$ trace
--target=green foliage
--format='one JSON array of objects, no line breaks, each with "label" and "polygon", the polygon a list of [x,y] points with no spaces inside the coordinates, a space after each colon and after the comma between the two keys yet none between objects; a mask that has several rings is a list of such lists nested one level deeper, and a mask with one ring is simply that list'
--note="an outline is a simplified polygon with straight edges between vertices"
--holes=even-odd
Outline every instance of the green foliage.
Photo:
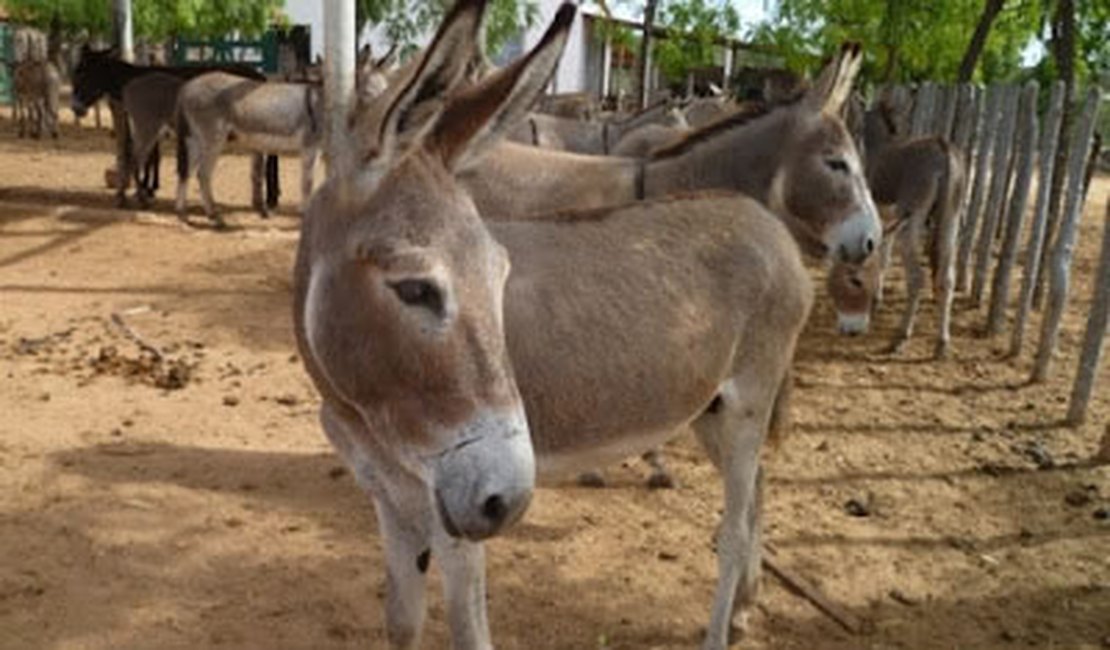
[{"label": "green foliage", "polygon": [[691,68],[717,64],[715,43],[718,39],[735,35],[739,30],[739,15],[728,0],[672,0],[662,4],[660,17],[656,22],[668,30],[668,38],[655,41],[653,53],[657,64],[664,75],[671,79],[682,79]]},{"label": "green foliage", "polygon": [[[983,6],[982,0],[947,0],[943,2],[928,0],[780,0],[774,20],[754,31],[753,41],[780,49],[788,65],[795,70],[810,69],[847,39],[862,42],[866,54],[863,76],[872,81],[954,80],[962,57],[976,25]],[[983,81],[1013,77],[1019,70],[1022,50],[1038,35],[1043,18],[1036,0],[1008,2],[995,22],[983,52],[979,70]]]},{"label": "green foliage", "polygon": [[[174,35],[202,38],[221,36],[234,32],[249,36],[257,35],[274,23],[283,5],[283,0],[134,0],[132,4],[134,32],[137,38],[153,41],[161,40]],[[86,33],[91,35],[110,36],[112,22],[112,2],[108,0],[0,0],[16,20],[47,29],[55,18],[61,30],[68,34]]]},{"label": "green foliage", "polygon": [[[360,33],[365,24],[384,25],[388,40],[408,51],[414,50],[416,42],[439,24],[449,7],[453,4],[452,0],[421,0],[414,2],[407,0],[357,0],[356,15]],[[528,27],[534,25],[538,18],[538,4],[533,0],[492,0],[487,11],[486,20],[486,46],[488,52],[496,52],[509,40]]]},{"label": "green foliage", "polygon": [[[862,42],[865,53],[864,77],[871,81],[955,80],[959,64],[983,9],[983,0],[947,0],[941,3],[930,0],[780,0],[775,19],[755,30],[752,41],[779,48],[788,66],[796,70],[811,69],[845,39]],[[1046,20],[1055,5],[1054,0],[1008,0],[992,27],[975,76],[980,81],[1011,80],[1022,77],[1022,54],[1032,42],[1049,38]],[[1102,0],[1077,0],[1077,75],[1081,82],[1089,77],[1105,79],[1110,73],[1110,4]],[[1056,75],[1047,50],[1035,76],[1047,81]]]}]

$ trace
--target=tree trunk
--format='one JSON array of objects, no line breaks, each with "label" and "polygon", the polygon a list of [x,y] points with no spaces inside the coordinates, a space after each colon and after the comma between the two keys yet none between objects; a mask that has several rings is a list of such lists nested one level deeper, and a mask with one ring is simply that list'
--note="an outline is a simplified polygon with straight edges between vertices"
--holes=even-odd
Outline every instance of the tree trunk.
[{"label": "tree trunk", "polygon": [[994,21],[1004,5],[1004,0],[987,0],[984,7],[971,40],[960,64],[958,76],[958,82],[968,82],[972,77]]},{"label": "tree trunk", "polygon": [[651,49],[652,34],[654,29],[655,16],[658,0],[646,0],[644,12],[643,29],[638,65],[639,86],[638,91],[638,105],[642,109],[647,107],[649,98],[648,89],[651,70],[648,60]]},{"label": "tree trunk", "polygon": [[1056,156],[1056,164],[1052,178],[1046,229],[1044,254],[1041,265],[1041,276],[1038,280],[1034,297],[1034,305],[1039,308],[1044,296],[1044,291],[1047,255],[1056,232],[1067,171],[1066,163],[1068,155],[1067,146],[1074,121],[1075,109],[1075,74],[1074,70],[1076,46],[1075,35],[1075,13],[1074,0],[1057,0],[1055,13],[1052,18],[1052,32],[1051,51],[1056,67],[1057,79],[1064,83],[1064,109]]}]

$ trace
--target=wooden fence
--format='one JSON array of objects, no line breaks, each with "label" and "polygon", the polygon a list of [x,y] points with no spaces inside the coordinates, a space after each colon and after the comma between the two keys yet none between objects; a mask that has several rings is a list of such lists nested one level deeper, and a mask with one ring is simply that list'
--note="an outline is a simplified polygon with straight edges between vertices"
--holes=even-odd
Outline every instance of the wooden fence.
[{"label": "wooden fence", "polygon": [[[1073,253],[1091,174],[1097,162],[1099,141],[1095,133],[1101,93],[1093,88],[1075,102],[1071,132],[1061,134],[1065,87],[1059,82],[1043,90],[1036,83],[991,85],[985,88],[970,84],[947,86],[926,82],[915,88],[902,86],[882,87],[875,97],[893,107],[900,131],[915,136],[934,135],[944,137],[965,153],[967,179],[956,258],[957,290],[967,294],[971,308],[987,307],[981,333],[987,337],[999,337],[1011,326],[1009,353],[1017,359],[1023,352],[1038,293],[1045,297],[1031,376],[1033,383],[1048,378],[1056,352],[1061,319],[1069,298]],[[1069,422],[1082,423],[1101,359],[1110,303],[1110,208],[1107,204],[1100,266],[1068,415]],[[1054,212],[1050,204],[1051,181],[1058,160],[1066,161],[1063,198]],[[1028,209],[1035,177],[1037,181],[1032,210]]]}]

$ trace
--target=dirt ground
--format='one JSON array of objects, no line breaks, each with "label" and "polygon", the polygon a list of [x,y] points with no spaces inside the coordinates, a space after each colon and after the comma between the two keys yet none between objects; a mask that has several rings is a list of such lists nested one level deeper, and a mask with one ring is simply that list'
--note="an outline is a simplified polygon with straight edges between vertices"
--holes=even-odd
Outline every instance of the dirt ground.
[{"label": "dirt ground", "polygon": [[[298,230],[296,164],[283,165],[286,195],[279,215],[264,222],[249,212],[246,157],[223,160],[216,198],[229,209],[230,232],[201,228],[195,185],[190,193],[197,227],[182,226],[172,215],[172,158],[164,161],[164,185],[153,211],[115,210],[103,176],[111,147],[105,133],[67,126],[59,143],[17,141],[10,120],[0,124],[0,649],[329,649],[383,647],[383,563],[371,508],[330,450],[316,422],[317,397],[296,356],[290,328],[290,268]],[[767,463],[766,536],[781,563],[820,586],[827,596],[870,623],[866,634],[851,635],[768,575],[745,648],[858,649],[1110,648],[1110,468],[1088,462],[1110,420],[1110,362],[1104,362],[1087,426],[1062,427],[1091,290],[1110,178],[1099,177],[1087,203],[1070,304],[1052,382],[1029,387],[1030,348],[1017,362],[1002,358],[1003,344],[972,336],[985,317],[960,304],[951,361],[931,362],[932,304],[926,303],[919,335],[899,357],[881,353],[904,301],[899,274],[872,337],[837,338],[830,309],[820,301],[798,353],[794,431]],[[687,434],[666,448],[679,488],[648,492],[639,462],[609,469],[610,488],[596,490],[567,485],[539,490],[523,524],[488,545],[491,624],[498,647],[507,649],[694,648],[708,618],[716,570],[711,538],[721,503],[715,473]],[[434,570],[425,648],[448,646],[442,603]],[[134,334],[163,352],[158,362],[125,333],[113,314]]]}]

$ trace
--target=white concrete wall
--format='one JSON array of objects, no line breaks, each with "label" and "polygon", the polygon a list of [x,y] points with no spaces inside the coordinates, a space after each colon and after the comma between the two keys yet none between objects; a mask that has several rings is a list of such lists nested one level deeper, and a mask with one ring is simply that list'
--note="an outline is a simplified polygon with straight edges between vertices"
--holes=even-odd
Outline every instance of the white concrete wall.
[{"label": "white concrete wall", "polygon": [[[576,18],[561,62],[552,85],[557,92],[577,92],[585,89],[586,66],[586,40],[588,36],[583,28],[583,21],[580,11]],[[323,3],[350,0],[285,0],[285,13],[293,24],[310,24],[312,58],[322,55],[324,32]],[[539,17],[535,26],[526,31],[523,45],[527,51],[537,43],[553,18],[562,0],[539,0]],[[375,53],[382,54],[388,49],[389,45],[383,29],[368,28],[360,37],[359,45],[370,42]],[[432,37],[430,32],[421,40],[426,43]]]}]

